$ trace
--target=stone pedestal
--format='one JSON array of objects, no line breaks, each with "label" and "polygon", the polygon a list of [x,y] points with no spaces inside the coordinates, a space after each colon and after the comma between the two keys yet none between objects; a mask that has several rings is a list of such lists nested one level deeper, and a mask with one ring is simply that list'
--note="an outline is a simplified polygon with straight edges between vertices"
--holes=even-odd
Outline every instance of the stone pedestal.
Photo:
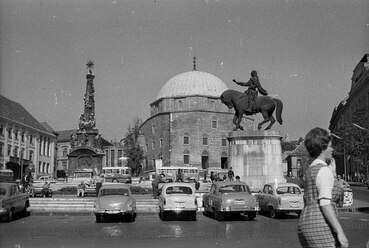
[{"label": "stone pedestal", "polygon": [[281,137],[279,131],[271,131],[234,131],[230,133],[228,139],[230,143],[229,150],[229,165],[233,170],[236,176],[240,176],[241,180],[247,183],[252,190],[259,190],[265,183],[276,182],[286,182],[286,181],[283,175],[281,143]]}]

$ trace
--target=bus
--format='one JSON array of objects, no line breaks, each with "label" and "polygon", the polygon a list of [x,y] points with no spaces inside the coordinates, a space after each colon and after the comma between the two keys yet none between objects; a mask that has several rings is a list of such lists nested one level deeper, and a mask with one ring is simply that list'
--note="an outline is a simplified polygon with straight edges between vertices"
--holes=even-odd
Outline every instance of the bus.
[{"label": "bus", "polygon": [[102,170],[102,177],[103,177],[105,182],[113,182],[128,183],[132,183],[131,172],[131,168],[129,167],[103,167]]},{"label": "bus", "polygon": [[197,167],[177,166],[169,166],[167,167],[160,167],[156,169],[156,173],[159,174],[164,174],[165,176],[165,180],[173,181],[173,182],[177,181],[188,182],[192,181],[194,178],[198,183],[199,179],[199,172]]},{"label": "bus", "polygon": [[92,181],[94,176],[94,173],[92,169],[83,169],[81,170],[77,170],[73,171],[73,177],[69,179],[70,181],[77,182],[86,181],[84,182]]}]

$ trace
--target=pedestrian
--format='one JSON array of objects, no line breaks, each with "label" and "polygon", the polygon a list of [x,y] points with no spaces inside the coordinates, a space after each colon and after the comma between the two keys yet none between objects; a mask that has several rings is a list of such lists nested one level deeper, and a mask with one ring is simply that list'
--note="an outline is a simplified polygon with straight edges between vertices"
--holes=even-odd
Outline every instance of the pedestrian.
[{"label": "pedestrian", "polygon": [[233,179],[234,177],[234,173],[232,169],[232,168],[231,166],[228,172],[228,177],[230,181],[231,181],[235,180]]},{"label": "pedestrian", "polygon": [[235,177],[237,179],[235,180],[239,182],[240,181],[240,177],[238,175]]},{"label": "pedestrian", "polygon": [[215,179],[215,175],[213,171],[211,171],[210,176],[211,181],[212,183]]},{"label": "pedestrian", "polygon": [[[305,173],[304,194],[304,201],[305,205],[298,221],[298,237],[302,247],[348,247],[348,240],[338,219],[335,201],[339,199],[340,190],[338,184],[335,184],[335,162],[332,156],[332,146],[331,137],[327,131],[321,128],[316,127],[309,131],[305,137],[304,144],[313,161],[309,166]],[[329,166],[326,161],[330,161]]]},{"label": "pedestrian", "polygon": [[84,197],[85,189],[86,191],[86,186],[84,182],[85,181],[81,181],[79,185],[77,187],[77,197]]},{"label": "pedestrian", "polygon": [[164,174],[160,174],[156,176],[152,183],[152,187],[153,195],[154,199],[157,199],[159,194],[159,190],[158,188],[160,183],[164,183],[165,182],[164,178],[165,176]]}]

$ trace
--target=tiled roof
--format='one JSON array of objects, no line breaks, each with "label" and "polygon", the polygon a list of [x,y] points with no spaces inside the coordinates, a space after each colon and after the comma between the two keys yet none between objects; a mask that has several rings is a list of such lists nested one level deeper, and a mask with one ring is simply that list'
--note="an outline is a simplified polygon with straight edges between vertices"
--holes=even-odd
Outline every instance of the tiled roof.
[{"label": "tiled roof", "polygon": [[5,97],[1,95],[0,96],[0,117],[7,119],[11,121],[16,122],[25,126],[28,126],[36,130],[46,133],[53,134],[49,131],[39,122],[20,104]]},{"label": "tiled roof", "polygon": [[303,142],[301,142],[300,145],[298,145],[296,149],[289,154],[288,156],[308,156],[308,153],[305,147]]}]

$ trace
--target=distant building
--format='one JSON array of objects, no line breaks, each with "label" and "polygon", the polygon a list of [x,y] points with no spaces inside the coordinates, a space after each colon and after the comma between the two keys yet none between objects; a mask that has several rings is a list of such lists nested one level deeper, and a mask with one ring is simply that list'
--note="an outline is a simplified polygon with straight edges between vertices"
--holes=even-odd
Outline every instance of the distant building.
[{"label": "distant building", "polygon": [[[173,77],[162,86],[156,98],[150,105],[150,112],[151,116],[141,124],[142,136],[140,140],[145,152],[146,159],[143,165],[143,171],[151,170],[161,166],[193,166],[197,167],[201,170],[212,170],[216,171],[228,168],[228,143],[227,138],[229,134],[235,126],[232,122],[234,115],[234,111],[227,108],[219,99],[221,94],[228,88],[220,79],[213,75],[205,72],[197,71],[195,67],[193,71],[185,72]],[[252,129],[253,120],[245,117],[242,124],[246,129]]]},{"label": "distant building", "polygon": [[[351,81],[351,88],[347,98],[341,101],[338,106],[334,110],[330,122],[329,130],[333,133],[340,129],[340,127],[347,125],[352,125],[353,120],[353,116],[362,115],[367,115],[369,112],[369,54],[365,54],[353,70],[353,75]],[[342,153],[337,156],[336,160],[337,170],[337,174],[345,174],[345,159],[346,161],[346,173],[347,175],[351,174],[353,176],[356,172],[360,172],[366,174],[368,173],[367,166],[363,165]],[[364,126],[368,123],[355,123]]]},{"label": "distant building", "polygon": [[54,162],[55,156],[56,140],[57,134],[51,130],[47,129],[50,127],[45,123],[41,124],[20,104],[5,97],[0,95],[0,168],[5,169],[5,168],[13,170],[15,175],[15,179],[19,179],[25,174],[30,174],[33,178],[37,178],[42,175],[47,175],[54,176],[55,170]]}]

